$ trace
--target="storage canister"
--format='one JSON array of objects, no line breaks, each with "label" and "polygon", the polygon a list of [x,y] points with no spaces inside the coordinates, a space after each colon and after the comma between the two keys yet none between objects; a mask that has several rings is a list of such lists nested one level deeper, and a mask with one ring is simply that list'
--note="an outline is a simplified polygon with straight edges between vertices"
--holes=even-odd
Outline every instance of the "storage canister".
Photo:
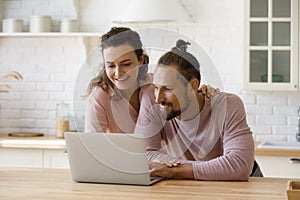
[{"label": "storage canister", "polygon": [[51,17],[49,16],[31,16],[29,22],[29,31],[32,32],[51,32]]},{"label": "storage canister", "polygon": [[63,19],[61,20],[61,24],[60,28],[61,32],[77,32],[79,31],[78,20],[74,19]]},{"label": "storage canister", "polygon": [[8,19],[4,19],[2,22],[3,33],[4,32],[10,33],[17,32],[22,32],[23,30],[23,20],[19,19],[10,18]]},{"label": "storage canister", "polygon": [[70,131],[70,108],[69,104],[67,104],[63,102],[57,104],[56,111],[56,137],[60,138],[64,138],[64,133]]}]

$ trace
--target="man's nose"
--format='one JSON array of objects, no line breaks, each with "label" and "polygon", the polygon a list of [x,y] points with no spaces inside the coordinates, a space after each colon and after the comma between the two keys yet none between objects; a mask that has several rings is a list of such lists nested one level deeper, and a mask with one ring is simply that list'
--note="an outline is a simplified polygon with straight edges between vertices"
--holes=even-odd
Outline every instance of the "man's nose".
[{"label": "man's nose", "polygon": [[155,95],[155,102],[157,103],[161,103],[162,102],[164,97],[162,89],[158,88],[157,90],[156,88]]}]

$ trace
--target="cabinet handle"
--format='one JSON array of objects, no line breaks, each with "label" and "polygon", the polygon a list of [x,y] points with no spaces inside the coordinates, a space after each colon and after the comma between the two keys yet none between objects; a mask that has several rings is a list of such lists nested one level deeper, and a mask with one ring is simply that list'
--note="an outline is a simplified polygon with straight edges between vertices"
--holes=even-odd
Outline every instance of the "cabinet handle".
[{"label": "cabinet handle", "polygon": [[64,155],[68,156],[68,153],[66,149],[64,152]]},{"label": "cabinet handle", "polygon": [[289,162],[292,163],[300,163],[300,158],[290,158]]}]

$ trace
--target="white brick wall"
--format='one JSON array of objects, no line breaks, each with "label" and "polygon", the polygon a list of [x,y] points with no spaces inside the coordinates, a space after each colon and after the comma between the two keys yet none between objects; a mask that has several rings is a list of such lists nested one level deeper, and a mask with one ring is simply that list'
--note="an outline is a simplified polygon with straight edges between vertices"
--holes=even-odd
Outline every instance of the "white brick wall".
[{"label": "white brick wall", "polygon": [[[177,25],[171,24],[158,26],[165,27],[180,32],[195,41],[203,48],[214,63],[224,83],[220,87],[226,91],[235,93],[241,97],[244,102],[247,113],[247,119],[257,140],[273,139],[278,140],[295,140],[295,130],[297,123],[297,109],[300,104],[300,92],[275,92],[243,91],[243,0],[180,0],[195,21],[195,24],[187,24]],[[71,101],[72,91],[77,73],[84,59],[85,49],[80,39],[74,38],[0,38],[0,75],[12,69],[19,71],[24,75],[24,81],[12,83],[13,89],[10,94],[0,94],[1,113],[0,132],[37,130],[50,134],[54,134],[55,104],[61,100]],[[104,0],[78,0],[79,10],[77,14],[71,0],[2,0],[0,7],[3,2],[5,8],[4,17],[21,17],[25,23],[25,30],[28,29],[28,17],[34,14],[49,14],[54,18],[53,30],[58,30],[58,22],[61,18],[78,16],[81,23],[80,31],[90,31],[105,32],[113,25],[109,22],[118,9],[117,5],[123,5],[125,1],[119,0],[112,1]],[[162,39],[156,37],[156,41],[165,42],[172,39],[167,37]],[[209,84],[211,80],[205,79]]]},{"label": "white brick wall", "polygon": [[85,56],[85,48],[83,43],[80,38],[0,38],[0,44],[2,49],[6,49],[4,54],[0,54],[0,74],[2,75],[12,70],[20,72],[23,75],[24,81],[10,82],[12,89],[9,94],[0,94],[0,103],[1,107],[0,114],[0,132],[19,131],[39,131],[48,134],[55,134],[55,114],[56,104],[61,101],[72,102],[74,83]]}]

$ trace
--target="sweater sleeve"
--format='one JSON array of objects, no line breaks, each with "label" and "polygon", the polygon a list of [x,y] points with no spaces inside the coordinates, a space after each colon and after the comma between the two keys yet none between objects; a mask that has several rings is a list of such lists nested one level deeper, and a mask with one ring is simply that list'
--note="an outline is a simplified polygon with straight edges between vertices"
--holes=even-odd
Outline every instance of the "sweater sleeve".
[{"label": "sweater sleeve", "polygon": [[245,111],[244,106],[240,98],[235,95],[231,94],[227,94],[226,101],[226,107],[225,112],[226,112],[223,131],[223,155],[214,159],[207,161],[202,162],[196,161],[192,162],[194,175],[195,179],[200,180],[248,180],[253,167],[254,159],[254,144],[253,140],[252,133],[249,128],[246,121],[246,115]]},{"label": "sweater sleeve", "polygon": [[88,132],[107,132],[108,130],[108,126],[107,115],[106,109],[105,102],[110,102],[109,96],[102,88],[98,87],[90,96],[87,101],[86,105],[85,126],[85,131]]},{"label": "sweater sleeve", "polygon": [[[180,160],[181,163],[190,163],[193,167],[194,178],[197,180],[248,180],[254,163],[254,144],[251,131],[247,124],[244,106],[240,98],[232,94],[225,94],[225,98],[216,98],[215,103],[212,107],[212,111],[217,114],[210,120],[220,131],[222,142],[223,154],[211,160],[200,161]],[[149,98],[141,107],[138,123],[136,130],[140,133],[146,133],[147,141],[147,153],[149,161],[158,160],[179,160],[175,157],[167,154],[161,151],[163,138],[167,133],[163,134],[164,129],[163,128],[164,121],[159,120],[159,112],[151,102]],[[217,116],[221,113],[225,115],[220,125],[219,120]]]},{"label": "sweater sleeve", "polygon": [[161,146],[163,126],[165,121],[163,116],[162,116],[160,111],[158,105],[155,105],[154,92],[154,86],[151,86],[144,92],[141,100],[141,104],[140,108],[139,115],[135,129],[134,134],[139,134],[146,138],[147,147],[146,147],[148,159],[149,161],[162,160],[178,160],[176,157],[162,153],[159,150],[161,149],[162,145]]}]

